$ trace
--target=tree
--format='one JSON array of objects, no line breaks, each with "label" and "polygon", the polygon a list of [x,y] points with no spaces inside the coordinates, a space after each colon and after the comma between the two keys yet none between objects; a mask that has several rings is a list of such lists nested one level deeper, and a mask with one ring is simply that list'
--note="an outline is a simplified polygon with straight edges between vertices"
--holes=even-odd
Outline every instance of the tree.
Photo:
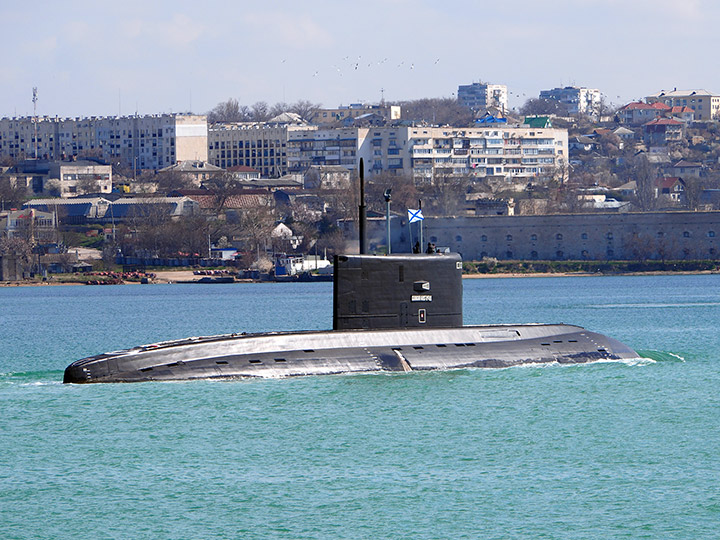
[{"label": "tree", "polygon": [[402,118],[407,121],[422,122],[435,125],[440,125],[467,126],[471,125],[474,119],[474,115],[471,110],[463,106],[454,98],[424,98],[419,100],[400,102],[396,103],[402,107]]},{"label": "tree", "polygon": [[100,192],[101,188],[99,180],[91,176],[85,176],[77,182],[77,191],[84,194]]},{"label": "tree", "polygon": [[292,112],[299,115],[304,121],[309,121],[314,111],[321,108],[323,104],[317,103],[313,103],[307,100],[299,100],[290,106],[289,112]]},{"label": "tree", "polygon": [[249,121],[249,116],[247,107],[241,106],[237,100],[230,97],[227,101],[220,103],[207,113],[207,119],[209,123],[234,122]]},{"label": "tree", "polygon": [[175,190],[184,189],[188,189],[194,187],[191,177],[176,170],[169,170],[167,171],[159,172],[153,179],[157,184],[157,188],[160,193],[168,193]]},{"label": "tree", "polygon": [[255,122],[263,122],[267,121],[270,117],[269,108],[267,103],[263,101],[258,101],[251,106],[251,120]]},{"label": "tree", "polygon": [[287,103],[283,102],[279,102],[270,107],[268,114],[269,118],[273,118],[282,114],[289,111],[289,107],[290,107]]},{"label": "tree", "polygon": [[549,115],[553,114],[559,116],[568,116],[568,106],[555,100],[542,99],[538,98],[531,98],[526,101],[519,111],[522,115]]},{"label": "tree", "polygon": [[654,209],[656,205],[655,190],[655,182],[658,177],[657,167],[650,163],[644,154],[638,154],[628,161],[628,166],[625,172],[629,180],[634,180],[636,183],[635,202],[641,211],[649,211]]}]

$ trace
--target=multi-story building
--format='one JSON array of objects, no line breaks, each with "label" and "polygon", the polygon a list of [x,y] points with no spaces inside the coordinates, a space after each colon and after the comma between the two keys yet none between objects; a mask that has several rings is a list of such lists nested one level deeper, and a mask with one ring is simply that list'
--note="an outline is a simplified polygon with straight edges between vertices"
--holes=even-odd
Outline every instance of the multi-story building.
[{"label": "multi-story building", "polygon": [[508,109],[508,93],[506,85],[494,84],[490,84],[480,82],[467,85],[458,85],[458,100],[460,104],[469,108],[476,112],[486,110],[490,108],[497,108],[504,114]]},{"label": "multi-story building", "polygon": [[314,133],[318,127],[304,124],[251,122],[252,123],[240,123],[218,124],[211,126],[208,133],[208,148],[209,162],[219,167],[228,168],[239,166],[247,166],[259,171],[263,177],[281,177],[289,172],[287,153],[288,139],[295,137],[297,133]]},{"label": "multi-story building", "polygon": [[566,106],[569,114],[580,114],[595,115],[599,114],[601,106],[601,92],[597,89],[569,86],[562,88],[554,88],[550,90],[544,90],[540,92],[539,98],[545,100],[555,101]]},{"label": "multi-story building", "polygon": [[416,182],[430,182],[439,176],[490,177],[509,180],[517,178],[542,178],[551,175],[567,175],[566,167],[568,151],[568,133],[565,129],[499,126],[480,128],[422,127],[407,128],[409,168]]},{"label": "multi-story building", "polygon": [[313,112],[310,118],[310,123],[317,125],[323,125],[332,124],[355,118],[369,114],[376,114],[380,116],[387,122],[395,121],[401,119],[401,106],[381,104],[379,105],[361,104],[355,103],[347,106],[341,106],[337,108],[328,108],[318,109]]},{"label": "multi-story building", "polygon": [[351,170],[356,169],[360,158],[364,158],[369,177],[381,173],[412,176],[416,183],[431,183],[439,177],[492,177],[509,180],[516,178],[540,178],[560,174],[565,177],[568,151],[568,130],[551,128],[537,128],[526,126],[513,127],[497,126],[472,128],[401,126],[370,128],[320,129],[314,132],[297,132],[288,142],[288,172],[303,172],[311,166],[341,165]]},{"label": "multi-story building", "polygon": [[694,111],[694,119],[697,121],[706,121],[720,118],[720,96],[701,89],[687,90],[679,90],[675,89],[672,91],[663,91],[646,97],[646,103],[662,102],[671,107],[684,106],[688,107]]},{"label": "multi-story building", "polygon": [[131,168],[156,170],[186,160],[207,160],[207,121],[205,116],[181,114],[119,117],[60,118],[53,117],[0,118],[0,157],[8,156],[17,159],[33,158],[55,160],[76,156],[83,157],[96,157]]},{"label": "multi-story building", "polygon": [[313,130],[301,130],[293,132],[288,139],[287,155],[288,173],[302,173],[312,166],[327,166],[336,165],[343,166],[350,170],[356,170],[360,157],[366,157],[361,150],[365,144],[369,128],[321,128]]}]

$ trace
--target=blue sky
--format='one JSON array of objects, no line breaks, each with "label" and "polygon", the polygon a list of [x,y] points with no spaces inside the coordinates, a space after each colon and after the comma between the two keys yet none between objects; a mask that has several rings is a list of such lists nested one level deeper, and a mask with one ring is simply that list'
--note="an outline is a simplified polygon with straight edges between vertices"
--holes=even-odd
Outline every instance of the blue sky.
[{"label": "blue sky", "polygon": [[599,88],[610,102],[621,104],[664,89],[702,88],[720,94],[720,75],[715,58],[720,47],[720,3],[707,0],[564,0],[444,1],[368,0],[353,2],[324,0],[247,2],[191,1],[105,1],[23,2],[4,0],[0,5],[2,56],[0,60],[0,116],[32,114],[32,86],[38,87],[38,114],[76,116],[192,111],[200,114],[232,96],[243,103],[308,100],[330,106],[359,102],[411,99],[454,95],[458,85],[480,80],[508,85],[512,106],[518,106],[544,89],[571,84]]}]

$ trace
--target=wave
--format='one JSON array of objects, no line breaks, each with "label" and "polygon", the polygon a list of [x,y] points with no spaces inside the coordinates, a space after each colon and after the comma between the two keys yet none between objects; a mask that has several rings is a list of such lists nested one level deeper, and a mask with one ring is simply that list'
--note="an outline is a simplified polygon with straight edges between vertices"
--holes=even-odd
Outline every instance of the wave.
[{"label": "wave", "polygon": [[687,360],[682,356],[668,351],[652,350],[639,350],[638,353],[641,357],[641,359],[648,360],[652,362],[684,362]]},{"label": "wave", "polygon": [[720,302],[688,302],[686,303],[625,303],[603,304],[594,304],[589,307],[596,308],[614,309],[617,308],[644,308],[648,309],[667,308],[707,307],[713,307],[720,306]]}]

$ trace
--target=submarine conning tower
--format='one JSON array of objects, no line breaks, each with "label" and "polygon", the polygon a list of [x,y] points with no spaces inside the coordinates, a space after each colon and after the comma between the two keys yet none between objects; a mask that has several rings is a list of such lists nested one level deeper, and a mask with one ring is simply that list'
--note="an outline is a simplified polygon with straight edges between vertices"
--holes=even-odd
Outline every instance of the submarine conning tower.
[{"label": "submarine conning tower", "polygon": [[333,330],[427,328],[449,328],[462,326],[462,262],[459,254],[455,253],[439,254],[412,254],[383,256],[367,255],[336,255],[334,263]]}]

